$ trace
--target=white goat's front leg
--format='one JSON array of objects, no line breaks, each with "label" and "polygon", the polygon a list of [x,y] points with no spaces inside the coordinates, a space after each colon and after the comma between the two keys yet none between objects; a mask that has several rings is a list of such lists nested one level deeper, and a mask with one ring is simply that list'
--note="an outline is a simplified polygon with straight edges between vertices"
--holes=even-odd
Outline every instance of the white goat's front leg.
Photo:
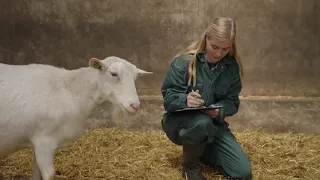
[{"label": "white goat's front leg", "polygon": [[34,153],[34,163],[33,172],[33,176],[32,180],[41,180],[42,178],[41,179],[41,174],[38,164],[37,164],[35,152]]},{"label": "white goat's front leg", "polygon": [[[35,159],[38,167],[41,173],[42,177],[43,180],[53,180],[55,172],[54,167],[53,158],[54,160],[54,153],[56,149],[57,145],[56,141],[50,138],[46,138],[42,137],[41,138],[34,141]],[[34,172],[33,180],[38,180],[38,171],[37,173],[35,169]]]}]

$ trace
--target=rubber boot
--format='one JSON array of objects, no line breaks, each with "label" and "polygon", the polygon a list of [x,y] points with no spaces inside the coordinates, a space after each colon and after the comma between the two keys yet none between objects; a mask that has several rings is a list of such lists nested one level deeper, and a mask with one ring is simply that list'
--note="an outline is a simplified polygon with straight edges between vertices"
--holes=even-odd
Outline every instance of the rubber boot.
[{"label": "rubber boot", "polygon": [[183,160],[182,167],[183,165],[182,171],[182,175],[184,179],[189,180],[203,180],[205,179],[202,173],[199,158],[203,153],[205,148],[205,144],[202,144],[192,145],[185,142],[182,143],[183,147]]}]

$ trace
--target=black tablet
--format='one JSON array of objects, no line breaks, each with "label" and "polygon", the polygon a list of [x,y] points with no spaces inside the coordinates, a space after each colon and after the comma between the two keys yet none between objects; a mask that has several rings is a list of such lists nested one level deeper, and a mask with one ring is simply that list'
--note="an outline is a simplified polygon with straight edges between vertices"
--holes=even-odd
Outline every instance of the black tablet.
[{"label": "black tablet", "polygon": [[210,110],[219,109],[223,107],[224,106],[217,106],[213,107],[211,106],[207,107],[203,106],[199,106],[201,107],[190,107],[177,110],[174,112],[186,111],[201,110]]}]

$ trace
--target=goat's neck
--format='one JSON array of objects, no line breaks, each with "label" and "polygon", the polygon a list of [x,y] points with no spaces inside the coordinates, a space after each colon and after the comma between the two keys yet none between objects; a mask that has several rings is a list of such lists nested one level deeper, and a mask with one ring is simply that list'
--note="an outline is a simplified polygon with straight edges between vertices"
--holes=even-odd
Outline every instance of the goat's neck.
[{"label": "goat's neck", "polygon": [[84,68],[82,68],[75,70],[70,71],[69,75],[66,82],[68,82],[67,86],[74,98],[74,102],[76,107],[80,108],[79,110],[87,116],[89,115],[94,108],[99,102],[100,98],[100,93],[101,95],[98,85],[98,71],[92,68],[88,67]]}]

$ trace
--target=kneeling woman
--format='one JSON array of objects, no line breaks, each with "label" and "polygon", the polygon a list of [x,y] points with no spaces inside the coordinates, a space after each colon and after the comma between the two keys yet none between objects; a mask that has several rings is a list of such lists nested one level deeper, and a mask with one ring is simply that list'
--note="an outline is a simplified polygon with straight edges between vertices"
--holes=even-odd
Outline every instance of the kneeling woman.
[{"label": "kneeling woman", "polygon": [[[163,117],[162,122],[162,128],[172,142],[183,147],[183,168],[182,175],[185,179],[192,180],[200,180],[204,179],[200,168],[199,161],[208,165],[219,167],[221,173],[226,177],[232,179],[252,179],[251,164],[247,156],[228,127],[229,125],[224,119],[237,113],[240,102],[239,97],[242,87],[241,81],[242,73],[242,68],[240,60],[237,54],[235,42],[236,30],[235,22],[232,19],[223,17],[214,19],[199,40],[191,44],[174,58],[169,68],[161,89],[164,101],[164,108],[166,112]],[[224,108],[214,110],[196,111],[189,111],[175,112],[176,110],[188,107],[209,106],[216,106],[218,105]]]}]

